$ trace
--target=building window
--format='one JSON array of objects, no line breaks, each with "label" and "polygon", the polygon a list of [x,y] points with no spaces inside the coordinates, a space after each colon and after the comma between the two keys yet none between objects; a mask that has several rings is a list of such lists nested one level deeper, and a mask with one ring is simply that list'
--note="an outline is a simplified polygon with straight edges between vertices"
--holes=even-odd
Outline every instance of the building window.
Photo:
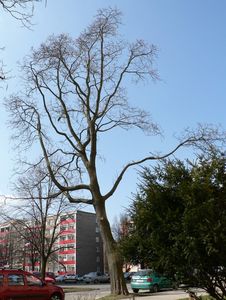
[{"label": "building window", "polygon": [[100,257],[98,255],[96,258],[96,262],[99,263],[100,261]]},{"label": "building window", "polygon": [[59,247],[61,248],[58,250],[63,251],[67,250],[67,247],[65,246],[61,247]]},{"label": "building window", "polygon": [[59,261],[67,261],[67,256],[65,255],[60,255],[59,257]]},{"label": "building window", "polygon": [[68,217],[68,219],[74,220],[75,218],[74,214],[69,214]]},{"label": "building window", "polygon": [[67,228],[67,226],[61,226],[60,229],[60,231],[65,231]]},{"label": "building window", "polygon": [[98,236],[96,238],[96,243],[99,243],[100,240]]},{"label": "building window", "polygon": [[99,245],[97,248],[96,246],[96,252],[99,253],[100,251]]},{"label": "building window", "polygon": [[74,255],[68,255],[67,258],[67,260],[71,261],[75,259]]},{"label": "building window", "polygon": [[48,221],[47,219],[47,225],[50,225],[48,226],[53,225],[53,219],[49,219]]},{"label": "building window", "polygon": [[75,272],[75,267],[73,266],[67,266],[67,271],[70,272]]},{"label": "building window", "polygon": [[74,239],[74,235],[70,234],[72,235],[68,235],[68,240],[73,240]]}]

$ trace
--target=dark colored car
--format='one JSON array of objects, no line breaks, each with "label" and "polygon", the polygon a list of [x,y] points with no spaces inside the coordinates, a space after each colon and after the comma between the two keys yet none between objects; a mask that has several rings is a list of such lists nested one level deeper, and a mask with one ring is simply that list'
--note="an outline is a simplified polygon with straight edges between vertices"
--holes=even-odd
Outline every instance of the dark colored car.
[{"label": "dark colored car", "polygon": [[0,300],[12,300],[16,299],[25,300],[31,299],[42,300],[64,300],[65,298],[64,293],[62,288],[45,282],[33,274],[22,270],[0,269]]}]

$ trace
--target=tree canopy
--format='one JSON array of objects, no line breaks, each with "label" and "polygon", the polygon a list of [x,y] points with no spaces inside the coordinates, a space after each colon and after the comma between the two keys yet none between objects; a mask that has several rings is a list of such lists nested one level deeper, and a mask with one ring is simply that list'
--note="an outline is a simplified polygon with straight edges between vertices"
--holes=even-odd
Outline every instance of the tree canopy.
[{"label": "tree canopy", "polygon": [[226,155],[216,151],[215,154],[198,156],[195,162],[175,160],[168,160],[164,161],[153,168],[145,168],[142,173],[138,192],[131,207],[130,211],[133,224],[133,231],[121,244],[123,252],[127,259],[135,263],[141,263],[147,266],[152,267],[172,277],[176,275],[183,282],[203,288],[216,299],[221,299],[226,295],[226,291],[224,283],[226,278],[226,262],[225,258],[226,242]]}]

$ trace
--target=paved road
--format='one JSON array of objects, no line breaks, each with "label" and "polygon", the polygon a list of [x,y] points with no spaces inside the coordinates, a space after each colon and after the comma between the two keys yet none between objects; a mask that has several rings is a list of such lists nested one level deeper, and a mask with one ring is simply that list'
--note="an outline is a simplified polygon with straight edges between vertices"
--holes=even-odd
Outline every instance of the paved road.
[{"label": "paved road", "polygon": [[[140,293],[133,295],[128,296],[128,300],[176,300],[186,298],[188,298],[188,294],[183,291],[185,290],[179,289],[177,290],[171,290],[163,291],[156,293],[152,293],[146,292]],[[65,299],[66,300],[94,300],[109,294],[110,292],[110,286],[107,284],[103,285],[89,285],[90,288],[94,288],[97,290],[87,292],[67,293]],[[204,294],[206,294],[200,290],[199,295]],[[132,292],[129,286],[128,287],[130,292]]]}]

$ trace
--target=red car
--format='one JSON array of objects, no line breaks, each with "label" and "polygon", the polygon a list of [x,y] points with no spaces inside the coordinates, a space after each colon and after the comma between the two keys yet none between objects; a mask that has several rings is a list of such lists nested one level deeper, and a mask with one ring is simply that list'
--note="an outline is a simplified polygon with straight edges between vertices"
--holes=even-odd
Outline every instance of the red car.
[{"label": "red car", "polygon": [[0,269],[0,300],[12,300],[16,299],[25,300],[31,299],[42,300],[65,300],[63,289],[60,287],[44,282],[33,274],[20,270],[4,269]]},{"label": "red car", "polygon": [[[45,276],[44,280],[46,283],[50,283],[54,284],[56,283],[55,276],[50,273],[52,272],[46,272],[46,276]],[[39,278],[41,278],[41,273],[39,272],[33,271],[32,274]]]}]

